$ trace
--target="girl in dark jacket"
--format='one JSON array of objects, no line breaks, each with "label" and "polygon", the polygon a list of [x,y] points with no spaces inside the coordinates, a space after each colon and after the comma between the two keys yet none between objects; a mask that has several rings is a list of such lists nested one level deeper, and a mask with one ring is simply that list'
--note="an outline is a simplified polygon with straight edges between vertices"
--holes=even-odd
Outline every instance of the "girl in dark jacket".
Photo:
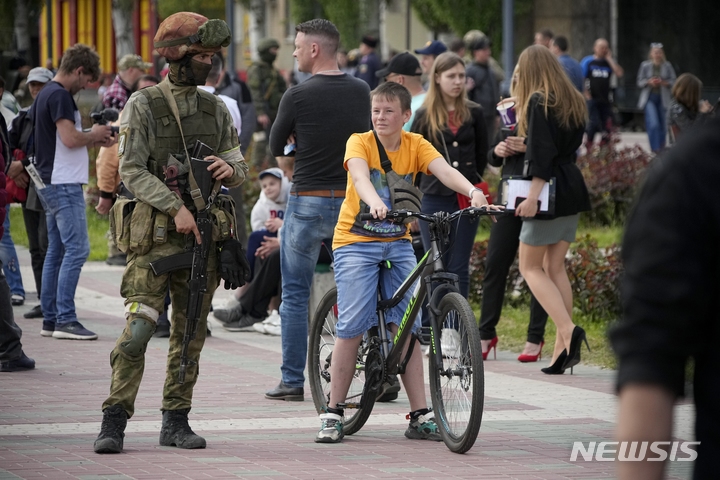
[{"label": "girl in dark jacket", "polygon": [[[429,89],[423,105],[416,114],[411,131],[424,135],[453,167],[457,169],[473,184],[479,183],[487,162],[488,138],[482,108],[467,99],[465,87],[465,64],[459,56],[450,52],[444,52],[436,58],[429,73]],[[461,294],[467,298],[469,291],[469,261],[479,221],[461,217],[460,221],[454,223],[449,236],[451,248],[446,251],[444,261],[448,271],[458,275]],[[421,175],[419,186],[424,195],[422,202],[422,213],[456,212],[460,207],[457,193],[446,187],[433,176]],[[420,226],[424,247],[429,249],[430,239],[427,223],[420,222]],[[450,329],[443,329],[443,342],[450,348],[447,342],[457,341]]]},{"label": "girl in dark jacket", "polygon": [[[519,261],[520,271],[534,295],[556,325],[557,333],[551,366],[541,370],[548,374],[560,374],[580,361],[580,346],[585,337],[585,331],[572,323],[572,291],[565,267],[565,258],[570,242],[574,241],[580,212],[590,209],[589,196],[581,173],[576,164],[576,152],[582,141],[587,112],[583,97],[574,87],[557,60],[546,47],[535,45],[525,49],[518,59],[517,78],[513,93],[517,100],[518,136],[527,136],[527,148],[525,156],[532,182],[527,198],[515,208],[516,215],[523,218],[520,236]],[[536,219],[541,190],[551,178],[555,179],[556,195],[553,219]]]}]

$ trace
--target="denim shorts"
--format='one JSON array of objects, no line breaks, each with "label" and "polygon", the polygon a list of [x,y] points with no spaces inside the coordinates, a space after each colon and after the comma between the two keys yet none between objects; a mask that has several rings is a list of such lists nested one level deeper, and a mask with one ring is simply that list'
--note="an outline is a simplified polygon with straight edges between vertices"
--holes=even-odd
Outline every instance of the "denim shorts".
[{"label": "denim shorts", "polygon": [[[334,251],[334,265],[338,296],[338,322],[336,326],[336,337],[345,339],[354,338],[363,334],[372,327],[377,325],[377,287],[381,285],[383,298],[388,298],[395,292],[417,264],[416,258],[410,241],[404,239],[390,242],[368,242],[351,244],[340,247]],[[399,304],[386,312],[386,323],[400,324],[413,292],[412,286]],[[417,332],[422,324],[419,314],[412,327],[412,332]],[[391,269],[380,268],[381,261],[390,261]]]}]

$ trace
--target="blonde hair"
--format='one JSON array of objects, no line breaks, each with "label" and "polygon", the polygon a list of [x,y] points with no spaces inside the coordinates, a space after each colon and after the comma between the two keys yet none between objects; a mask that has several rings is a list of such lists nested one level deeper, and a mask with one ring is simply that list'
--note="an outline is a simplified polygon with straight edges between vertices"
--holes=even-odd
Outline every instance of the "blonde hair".
[{"label": "blonde hair", "polygon": [[551,107],[561,127],[566,129],[580,127],[587,122],[588,114],[585,99],[573,85],[557,59],[547,48],[541,45],[534,45],[527,48],[521,53],[516,67],[517,81],[512,88],[512,94],[516,99],[516,113],[518,117],[518,135],[522,136],[526,135],[528,126],[527,110],[531,97],[535,94],[541,94],[546,116]]},{"label": "blonde hair", "polygon": [[[465,66],[464,61],[456,54],[452,52],[444,52],[436,57],[429,73],[429,89],[422,106],[426,109],[426,114],[423,126],[427,129],[429,141],[439,140],[441,133],[448,124],[449,115],[443,99],[442,91],[436,81],[441,74],[451,69],[457,65]],[[464,87],[461,93],[455,100],[455,107],[454,120],[459,125],[463,124],[471,115],[467,105],[468,101]]]},{"label": "blonde hair", "polygon": [[677,78],[672,89],[672,95],[676,100],[679,103],[683,105],[689,110],[694,113],[698,112],[701,93],[703,85],[699,78],[692,74],[684,73]]}]

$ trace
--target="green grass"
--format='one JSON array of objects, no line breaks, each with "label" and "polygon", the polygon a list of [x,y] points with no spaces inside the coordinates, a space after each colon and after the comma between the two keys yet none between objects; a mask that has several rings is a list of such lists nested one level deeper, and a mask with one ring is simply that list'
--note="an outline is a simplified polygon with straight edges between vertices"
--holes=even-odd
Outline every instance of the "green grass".
[{"label": "green grass", "polygon": [[[622,239],[623,227],[617,226],[608,227],[590,226],[579,225],[576,237],[581,238],[588,234],[598,242],[598,247],[603,248],[607,248],[614,244],[620,244]],[[475,239],[476,242],[488,240],[490,235],[490,221],[482,221],[479,226]]]},{"label": "green grass", "polygon": [[[86,213],[90,246],[90,254],[88,260],[93,261],[102,261],[106,259],[108,254],[108,243],[106,235],[109,227],[109,222],[108,217],[97,214],[93,207],[87,206]],[[10,209],[11,234],[15,244],[28,247],[28,240],[21,208],[17,205],[13,205]]]},{"label": "green grass", "polygon": [[[573,322],[585,329],[591,352],[583,348],[582,355],[582,362],[584,363],[612,369],[616,367],[616,359],[609,345],[607,337],[607,323],[590,320],[581,315],[576,313],[573,318]],[[499,340],[499,348],[520,354],[525,346],[529,317],[529,307],[515,307],[504,305],[501,319],[497,326],[497,333]],[[545,334],[546,343],[543,349],[543,358],[551,359],[556,332],[555,326],[551,319],[548,319]],[[479,319],[479,306],[475,305],[474,310],[477,318]]]}]

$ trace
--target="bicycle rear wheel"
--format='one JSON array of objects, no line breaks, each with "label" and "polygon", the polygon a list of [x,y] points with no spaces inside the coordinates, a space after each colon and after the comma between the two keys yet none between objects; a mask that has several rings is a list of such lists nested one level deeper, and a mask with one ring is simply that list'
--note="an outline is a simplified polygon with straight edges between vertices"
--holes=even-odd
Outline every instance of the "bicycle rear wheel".
[{"label": "bicycle rear wheel", "polygon": [[[472,309],[465,298],[453,291],[442,298],[439,305],[441,314],[438,320],[440,331],[435,337],[443,339],[435,345],[442,357],[442,368],[435,368],[435,360],[431,354],[429,373],[431,395],[435,416],[443,441],[450,450],[456,453],[464,453],[472,447],[477,437],[481,425],[484,403],[484,375],[482,353],[479,332]],[[442,346],[446,346],[446,351],[442,351]]]},{"label": "bicycle rear wheel", "polygon": [[[336,340],[336,332],[335,327],[338,321],[337,302],[337,290],[334,288],[327,292],[319,304],[312,318],[309,333],[308,362],[309,381],[314,404],[318,413],[323,413],[329,401],[331,376],[330,369],[332,362],[332,353]],[[346,399],[346,404],[357,404],[359,408],[346,408],[343,429],[345,435],[351,435],[359,430],[366,422],[371,412],[375,402],[375,395],[370,394],[363,397],[366,375],[366,365],[369,347],[368,341],[365,337],[359,346],[355,372]],[[376,364],[378,360],[377,355],[372,354],[370,363]]]}]

